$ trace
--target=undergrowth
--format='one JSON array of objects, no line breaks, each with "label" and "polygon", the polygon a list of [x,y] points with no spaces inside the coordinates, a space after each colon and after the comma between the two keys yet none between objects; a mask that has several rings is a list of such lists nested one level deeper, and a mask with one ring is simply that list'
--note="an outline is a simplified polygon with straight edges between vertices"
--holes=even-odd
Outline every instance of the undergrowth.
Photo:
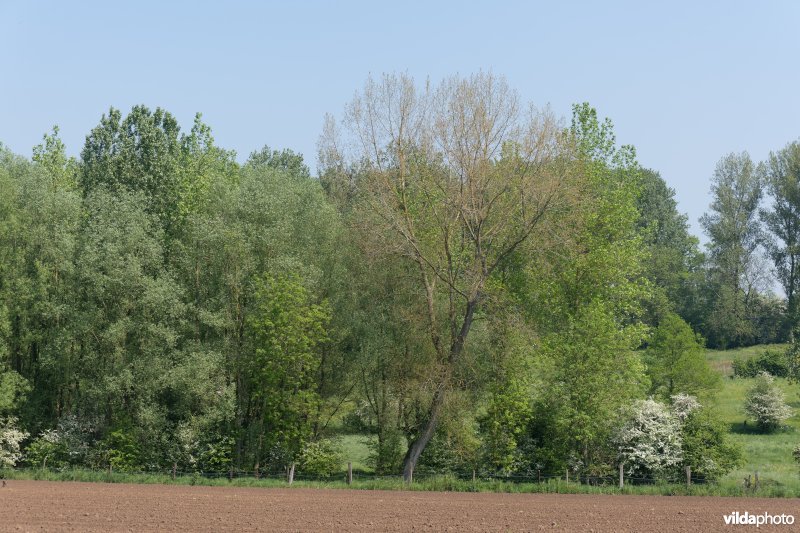
[{"label": "undergrowth", "polygon": [[465,480],[446,475],[429,476],[407,484],[402,479],[394,477],[354,479],[352,485],[348,485],[344,479],[318,480],[297,480],[291,485],[279,478],[211,478],[198,475],[179,475],[173,480],[170,475],[142,473],[110,473],[106,471],[76,470],[55,471],[36,469],[22,469],[6,473],[8,479],[148,484],[280,488],[321,488],[367,490],[392,490],[509,493],[536,493],[638,495],[671,495],[755,497],[800,497],[797,483],[787,484],[768,479],[762,479],[758,488],[745,488],[744,484],[726,483],[693,484],[689,487],[683,484],[627,485],[621,489],[614,485],[590,485],[556,479],[545,480],[540,483],[514,482],[496,479]]}]

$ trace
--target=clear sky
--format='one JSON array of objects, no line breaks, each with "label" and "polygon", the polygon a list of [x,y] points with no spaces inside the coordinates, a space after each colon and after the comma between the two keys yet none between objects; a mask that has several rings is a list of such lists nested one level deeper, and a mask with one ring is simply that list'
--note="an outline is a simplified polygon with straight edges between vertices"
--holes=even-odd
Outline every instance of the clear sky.
[{"label": "clear sky", "polygon": [[409,1],[399,2],[200,2],[137,1],[133,2],[48,2],[0,0],[0,142],[26,157],[45,132],[58,123],[70,154],[78,155],[86,135],[110,105],[126,111],[137,102],[169,109],[187,130],[196,111],[202,112],[219,145],[237,151],[240,159],[264,145],[301,151],[313,168],[316,158],[316,143],[326,111],[338,115],[368,75],[398,70],[434,80],[456,73],[467,74],[483,69],[504,75],[525,100],[550,107],[566,118],[573,102],[587,101],[615,122],[618,141],[636,145],[642,165],[658,170],[677,194],[680,210],[689,214],[694,233],[699,234],[697,219],[707,208],[709,180],[717,160],[728,152],[747,150],[756,160],[800,137],[800,1],[619,2],[466,2]]}]

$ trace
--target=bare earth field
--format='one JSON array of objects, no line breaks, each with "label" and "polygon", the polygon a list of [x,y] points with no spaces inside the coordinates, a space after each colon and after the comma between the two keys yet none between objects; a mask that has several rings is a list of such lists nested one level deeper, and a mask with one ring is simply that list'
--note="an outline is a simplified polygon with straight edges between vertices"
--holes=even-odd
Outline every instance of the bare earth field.
[{"label": "bare earth field", "polygon": [[[755,513],[792,514],[800,521],[800,501],[793,499],[774,499],[703,497],[445,493],[433,492],[331,490],[142,485],[11,480],[8,487],[0,489],[0,531],[66,530],[71,531],[215,531],[224,530],[247,531],[261,530],[280,531],[417,531],[440,530],[462,531],[549,530],[591,531],[702,531],[755,529],[755,526],[725,526],[722,515],[735,511]],[[763,527],[758,530],[798,531],[799,525]]]}]

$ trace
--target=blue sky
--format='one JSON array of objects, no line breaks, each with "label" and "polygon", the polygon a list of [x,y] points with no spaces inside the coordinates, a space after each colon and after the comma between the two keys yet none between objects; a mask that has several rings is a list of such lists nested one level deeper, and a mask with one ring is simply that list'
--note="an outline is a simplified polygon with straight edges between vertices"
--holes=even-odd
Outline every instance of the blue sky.
[{"label": "blue sky", "polygon": [[137,102],[169,109],[187,129],[196,111],[201,111],[220,145],[238,151],[240,159],[264,145],[301,151],[313,166],[324,113],[339,113],[368,75],[401,70],[433,81],[455,73],[468,74],[481,69],[504,75],[525,100],[551,107],[559,115],[568,117],[571,103],[588,101],[615,123],[618,141],[636,145],[641,163],[657,170],[676,191],[680,210],[689,214],[694,233],[700,233],[697,221],[708,205],[709,180],[717,160],[728,152],[747,150],[756,160],[800,137],[800,2],[529,2],[247,2],[45,2],[0,0],[0,142],[26,156],[53,124],[59,124],[69,152],[77,156],[88,132],[111,105],[126,111]]}]

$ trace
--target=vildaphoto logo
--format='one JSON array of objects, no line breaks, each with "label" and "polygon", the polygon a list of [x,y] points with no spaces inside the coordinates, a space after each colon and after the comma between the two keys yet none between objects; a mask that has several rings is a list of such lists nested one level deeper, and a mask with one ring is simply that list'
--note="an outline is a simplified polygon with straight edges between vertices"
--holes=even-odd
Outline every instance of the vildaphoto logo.
[{"label": "vildaphoto logo", "polygon": [[762,525],[792,525],[795,521],[795,516],[788,514],[772,515],[768,513],[756,514],[752,514],[748,512],[741,513],[737,511],[723,517],[724,521],[726,525],[754,525],[759,528]]}]

